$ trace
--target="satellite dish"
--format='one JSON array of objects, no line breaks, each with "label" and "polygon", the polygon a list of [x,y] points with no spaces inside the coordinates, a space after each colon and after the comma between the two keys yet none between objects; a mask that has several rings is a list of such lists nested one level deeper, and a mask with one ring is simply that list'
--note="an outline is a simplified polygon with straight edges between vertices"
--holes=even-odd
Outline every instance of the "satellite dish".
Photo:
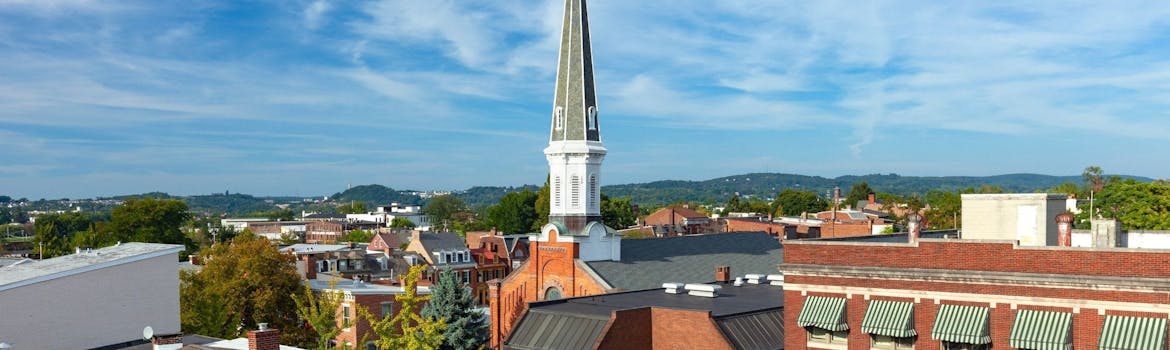
[{"label": "satellite dish", "polygon": [[146,326],[143,330],[142,334],[144,339],[148,340],[152,339],[152,338],[154,334],[152,327],[148,326]]}]

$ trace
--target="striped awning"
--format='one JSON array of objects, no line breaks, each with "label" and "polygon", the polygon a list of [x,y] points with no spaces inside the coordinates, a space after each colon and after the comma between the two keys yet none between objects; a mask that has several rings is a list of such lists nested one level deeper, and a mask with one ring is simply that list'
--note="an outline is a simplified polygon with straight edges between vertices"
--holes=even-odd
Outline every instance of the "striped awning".
[{"label": "striped awning", "polygon": [[1132,317],[1126,316],[1106,315],[1104,325],[1099,344],[1099,350],[1166,350],[1167,319],[1163,318]]},{"label": "striped awning", "polygon": [[832,331],[843,331],[848,330],[848,325],[846,321],[846,304],[847,300],[844,298],[813,296],[808,296],[805,300],[797,320],[797,324],[802,327],[812,326]]},{"label": "striped awning", "polygon": [[871,300],[864,315],[861,325],[862,332],[871,334],[882,335],[893,337],[912,337],[917,334],[914,328],[914,322],[913,315],[914,303],[910,302],[906,302],[882,300]]},{"label": "striped awning", "polygon": [[991,342],[989,335],[989,321],[990,309],[986,307],[951,305],[940,305],[940,307],[930,335],[937,340],[970,344],[987,344]]},{"label": "striped awning", "polygon": [[1014,348],[1022,348],[1042,350],[1068,350],[1072,348],[1071,333],[1072,313],[1031,310],[1019,310],[1011,329],[1009,337],[1009,345]]}]

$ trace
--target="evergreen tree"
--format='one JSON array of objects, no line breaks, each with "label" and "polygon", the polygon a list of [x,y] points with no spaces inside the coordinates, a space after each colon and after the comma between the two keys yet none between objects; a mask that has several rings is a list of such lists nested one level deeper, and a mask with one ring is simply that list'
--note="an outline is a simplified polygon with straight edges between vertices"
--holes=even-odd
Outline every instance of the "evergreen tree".
[{"label": "evergreen tree", "polygon": [[439,282],[433,292],[431,301],[422,311],[422,317],[434,320],[446,320],[447,326],[445,333],[445,339],[439,349],[450,350],[458,350],[479,349],[489,341],[489,327],[482,313],[476,309],[476,303],[470,290],[463,285],[456,273],[450,270],[444,270],[440,275]]}]

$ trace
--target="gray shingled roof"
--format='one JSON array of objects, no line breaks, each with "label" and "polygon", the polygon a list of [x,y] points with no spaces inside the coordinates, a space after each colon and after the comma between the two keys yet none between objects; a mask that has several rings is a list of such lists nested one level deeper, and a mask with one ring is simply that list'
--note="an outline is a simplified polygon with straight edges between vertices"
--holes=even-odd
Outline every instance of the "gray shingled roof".
[{"label": "gray shingled roof", "polygon": [[420,242],[424,248],[429,253],[441,250],[465,250],[467,249],[464,238],[455,233],[447,232],[438,232],[434,233],[423,233],[419,235]]},{"label": "gray shingled roof", "polygon": [[778,266],[782,261],[782,248],[777,237],[771,236],[764,232],[746,232],[683,236],[678,237],[643,239],[622,239],[621,244],[621,261],[595,261],[586,263],[613,287],[628,290],[659,288],[666,282],[701,283],[715,280],[715,266],[730,265],[733,276],[742,276],[746,274],[778,274]]}]

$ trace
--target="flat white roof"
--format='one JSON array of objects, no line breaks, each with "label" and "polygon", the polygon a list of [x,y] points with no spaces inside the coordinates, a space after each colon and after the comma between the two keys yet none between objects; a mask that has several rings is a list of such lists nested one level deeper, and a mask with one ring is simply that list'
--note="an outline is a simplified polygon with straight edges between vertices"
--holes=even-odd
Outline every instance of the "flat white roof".
[{"label": "flat white roof", "polygon": [[283,252],[293,252],[294,254],[298,254],[322,252],[329,252],[349,249],[349,245],[338,245],[316,244],[307,244],[300,243],[279,249]]},{"label": "flat white roof", "polygon": [[184,248],[180,245],[132,242],[48,259],[29,262],[0,268],[0,291],[6,290],[99,269],[157,257],[167,255],[171,255],[176,257],[175,263],[178,264],[177,253]]},{"label": "flat white roof", "polygon": [[1068,194],[1050,193],[1001,193],[999,194],[961,194],[961,199],[966,200],[1049,200],[1064,200],[1068,198]]},{"label": "flat white roof", "polygon": [[[336,285],[332,286],[329,280],[316,279],[308,281],[311,290],[335,290],[347,292],[351,294],[404,294],[406,289],[402,286],[392,286],[377,284],[360,282],[349,279],[338,279]],[[416,294],[430,294],[430,288],[427,286],[418,286]]]}]

